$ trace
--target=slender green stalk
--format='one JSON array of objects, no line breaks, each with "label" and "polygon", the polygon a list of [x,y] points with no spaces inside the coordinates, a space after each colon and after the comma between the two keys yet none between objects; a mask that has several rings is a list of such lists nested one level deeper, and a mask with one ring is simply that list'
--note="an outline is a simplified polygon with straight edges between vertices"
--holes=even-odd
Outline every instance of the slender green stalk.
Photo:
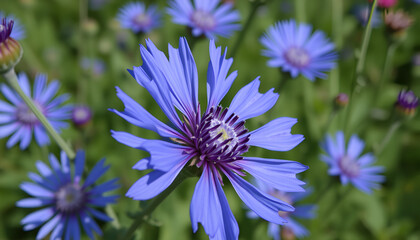
[{"label": "slender green stalk", "polygon": [[399,120],[398,120],[394,122],[388,130],[388,131],[383,139],[381,143],[375,151],[376,155],[379,155],[384,149],[390,140],[391,138],[401,125],[403,123]]},{"label": "slender green stalk", "polygon": [[295,4],[296,18],[298,22],[305,22],[306,20],[305,2],[305,0],[295,0]]},{"label": "slender green stalk", "polygon": [[251,5],[251,10],[247,18],[246,22],[241,31],[233,47],[233,49],[231,53],[231,57],[234,58],[241,44],[244,39],[247,32],[255,16],[258,9],[262,4],[263,6],[263,1],[259,0],[255,0]]},{"label": "slender green stalk", "polygon": [[358,57],[357,65],[356,65],[354,81],[352,83],[349,99],[350,99],[348,107],[347,116],[345,122],[345,130],[347,131],[349,126],[348,126],[350,121],[349,121],[351,114],[352,109],[353,97],[354,93],[357,88],[358,85],[362,79],[361,78],[365,63],[367,51],[370,40],[372,29],[372,21],[373,15],[377,5],[378,0],[374,0],[370,11],[368,23],[366,27],[363,39],[361,50]]},{"label": "slender green stalk", "polygon": [[54,129],[52,126],[43,114],[37,107],[34,103],[31,98],[26,95],[21,88],[18,82],[16,74],[13,68],[7,72],[2,75],[7,80],[9,84],[19,95],[31,110],[54,140],[55,140],[62,150],[64,150],[69,158],[72,159],[76,156],[74,152]]},{"label": "slender green stalk", "polygon": [[324,225],[325,224],[328,223],[333,214],[343,203],[346,198],[353,189],[353,187],[352,185],[349,185],[345,186],[338,186],[342,188],[345,187],[345,189],[339,189],[338,193],[334,202],[334,203],[329,205],[329,209],[326,210],[328,211],[325,211],[326,214],[323,220]]},{"label": "slender green stalk", "polygon": [[160,205],[160,203],[168,197],[172,191],[176,189],[176,187],[182,183],[187,178],[196,176],[198,175],[194,173],[189,170],[189,167],[185,167],[179,174],[171,185],[151,201],[143,212],[142,211],[139,215],[131,225],[127,231],[120,240],[128,240],[138,228],[140,228],[144,222],[146,220],[150,217],[151,213],[156,209],[156,207]]},{"label": "slender green stalk", "polygon": [[379,98],[379,94],[384,83],[388,81],[390,74],[391,74],[392,64],[391,64],[397,48],[397,44],[395,43],[391,43],[388,48],[387,51],[384,66],[380,81],[379,81],[378,85],[375,90],[374,97],[373,96],[374,105],[376,105],[376,103]]},{"label": "slender green stalk", "polygon": [[[331,0],[332,4],[332,31],[333,39],[337,49],[341,49],[343,44],[342,30],[343,22],[343,0]],[[339,64],[337,64],[337,66],[331,71],[329,83],[329,92],[331,97],[332,97],[336,96],[339,92],[339,81],[340,73]]]}]

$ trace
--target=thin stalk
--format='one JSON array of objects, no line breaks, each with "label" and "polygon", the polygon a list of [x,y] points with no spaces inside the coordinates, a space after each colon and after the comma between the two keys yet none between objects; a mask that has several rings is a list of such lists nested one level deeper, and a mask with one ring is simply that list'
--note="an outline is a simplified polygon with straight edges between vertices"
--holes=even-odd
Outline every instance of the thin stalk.
[{"label": "thin stalk", "polygon": [[231,53],[231,57],[234,58],[241,44],[244,39],[247,32],[255,16],[258,9],[264,3],[260,0],[257,0],[251,3],[251,9],[246,21],[246,22],[239,35],[234,45],[233,49]]},{"label": "thin stalk", "polygon": [[366,57],[368,47],[370,40],[372,29],[372,21],[373,15],[377,5],[378,0],[374,0],[370,11],[368,23],[366,27],[362,43],[362,45],[355,71],[355,75],[354,79],[355,79],[352,83],[349,99],[350,99],[348,107],[347,116],[345,122],[345,130],[347,131],[348,129],[349,121],[351,114],[353,98],[354,92],[356,88],[357,90],[357,86],[361,80],[361,76],[364,68]]},{"label": "thin stalk", "polygon": [[[343,42],[342,34],[343,18],[343,0],[331,0],[332,4],[332,26],[333,38],[337,49],[341,49]],[[330,95],[331,97],[336,96],[339,92],[339,81],[340,73],[339,64],[337,64],[337,66],[331,72],[329,84],[329,89]]]},{"label": "thin stalk", "polygon": [[198,176],[190,171],[189,171],[188,167],[184,168],[171,185],[151,201],[148,205],[145,210],[140,213],[139,215],[131,225],[127,231],[120,240],[128,240],[138,228],[140,228],[145,221],[149,218],[151,214],[161,202],[167,198],[173,190],[175,190],[177,186],[181,184],[184,180],[190,177],[196,176]]},{"label": "thin stalk", "polygon": [[398,120],[394,122],[388,130],[388,131],[385,136],[378,148],[376,150],[376,155],[379,155],[384,149],[390,140],[391,138],[401,125],[403,123],[399,120]]},{"label": "thin stalk", "polygon": [[295,0],[295,2],[296,18],[298,22],[305,22],[306,20],[305,2],[305,0]]},{"label": "thin stalk", "polygon": [[383,86],[385,82],[387,82],[391,73],[391,68],[392,68],[391,64],[397,48],[397,44],[395,43],[391,43],[388,48],[387,51],[384,66],[380,81],[379,82],[377,87],[376,87],[373,99],[374,101],[374,105],[376,105],[377,100],[382,87]]},{"label": "thin stalk", "polygon": [[67,156],[72,160],[75,156],[74,151],[68,146],[64,140],[54,129],[47,119],[34,103],[33,100],[24,93],[19,84],[14,69],[12,69],[2,75],[7,80],[9,84],[19,95],[31,110],[54,140],[55,140],[62,150],[66,152]]}]

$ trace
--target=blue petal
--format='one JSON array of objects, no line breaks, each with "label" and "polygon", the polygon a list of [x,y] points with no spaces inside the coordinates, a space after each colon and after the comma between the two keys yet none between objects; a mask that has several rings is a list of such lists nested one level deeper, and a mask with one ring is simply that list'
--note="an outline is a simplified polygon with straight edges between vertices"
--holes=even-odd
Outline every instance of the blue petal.
[{"label": "blue petal", "polygon": [[302,205],[296,206],[295,212],[293,212],[293,216],[304,219],[311,219],[315,218],[315,211],[317,208],[317,206],[313,204],[305,204],[307,205]]},{"label": "blue petal", "polygon": [[5,102],[1,100],[0,101],[0,112],[5,113],[10,113],[14,114],[14,113],[16,109],[16,107],[11,105],[10,104]]},{"label": "blue petal", "polygon": [[19,73],[18,76],[18,81],[21,88],[25,94],[26,95],[29,97],[31,97],[31,93],[29,81],[27,75],[24,73]]},{"label": "blue petal", "polygon": [[237,76],[237,71],[232,72],[229,76],[227,76],[230,68],[233,62],[233,58],[226,59],[227,47],[223,55],[221,53],[221,47],[216,48],[214,40],[210,40],[209,48],[210,56],[210,61],[208,66],[207,79],[207,94],[208,108],[215,106],[218,106],[220,102],[229,90],[233,82]]},{"label": "blue petal", "polygon": [[140,47],[143,63],[142,67],[134,67],[133,70],[134,76],[138,83],[142,86],[147,89],[152,96],[172,123],[176,125],[179,129],[181,126],[181,122],[176,111],[174,107],[173,98],[172,94],[164,75],[162,71],[159,66],[162,64],[157,57],[153,56],[142,44]]},{"label": "blue petal", "polygon": [[68,219],[68,223],[67,223],[65,239],[71,239],[69,238],[76,240],[76,239],[80,239],[80,228],[76,217],[74,216],[70,216]]},{"label": "blue petal", "polygon": [[108,170],[110,166],[104,166],[105,160],[105,158],[104,158],[97,162],[97,163],[92,170],[86,179],[83,186],[85,188],[91,185]]},{"label": "blue petal", "polygon": [[126,196],[134,199],[135,200],[147,200],[152,198],[158,195],[164,190],[171,184],[187,162],[187,160],[183,160],[185,161],[180,162],[167,172],[156,170],[153,171],[141,178],[133,184],[126,194]]},{"label": "blue petal", "polygon": [[[13,147],[18,141],[22,139],[22,137],[24,134],[26,130],[26,127],[24,126],[19,126],[18,130],[10,137],[6,144],[6,147],[9,148]],[[1,133],[1,129],[0,131]]]},{"label": "blue petal", "polygon": [[358,157],[359,157],[363,150],[364,146],[364,142],[355,135],[352,135],[349,141],[349,142],[347,150],[347,155],[352,158],[355,159]]},{"label": "blue petal", "polygon": [[51,208],[46,208],[39,210],[36,211],[28,215],[21,220],[21,224],[23,225],[30,224],[38,224],[38,226],[49,219],[53,216],[55,212],[53,207],[49,207]]},{"label": "blue petal", "polygon": [[294,236],[295,234],[297,238],[302,238],[309,235],[309,231],[304,227],[300,224],[293,220],[294,219],[289,218],[288,221],[289,221],[286,225],[286,227],[288,227],[293,230]]},{"label": "blue petal", "polygon": [[33,198],[27,198],[25,199],[19,200],[16,204],[17,207],[28,208],[35,208],[40,207],[54,203],[54,200],[52,199]]},{"label": "blue petal", "polygon": [[71,172],[70,163],[68,157],[64,151],[61,151],[60,155],[61,163],[62,177],[65,182],[70,182],[71,178]]},{"label": "blue petal", "polygon": [[262,218],[268,221],[278,224],[283,224],[287,222],[286,220],[279,216],[278,211],[285,211],[289,212],[294,210],[294,208],[288,204],[265,193],[260,191],[237,175],[231,172],[224,172],[229,179],[238,195],[247,206],[256,213]]},{"label": "blue petal", "polygon": [[258,91],[260,83],[258,76],[254,81],[245,86],[240,90],[238,92],[232,101],[229,108],[227,115],[234,113],[239,116],[239,121],[245,120],[251,118],[258,116],[264,113],[273,107],[277,100],[279,96],[277,93],[273,93],[274,89],[271,89],[267,92],[263,94],[259,93]]},{"label": "blue petal", "polygon": [[106,221],[110,221],[113,219],[111,218],[107,215],[93,208],[88,207],[88,209],[87,207],[89,213],[93,215],[95,217],[103,221],[108,222]]},{"label": "blue petal", "polygon": [[291,135],[291,127],[298,121],[294,118],[282,117],[274,120],[270,122],[256,130],[255,130],[250,133],[250,139],[248,144],[252,146],[256,146],[264,148],[275,151],[288,151],[292,149],[305,139],[304,138],[303,135]]},{"label": "blue petal", "polygon": [[277,224],[272,223],[268,223],[268,235],[272,237],[275,240],[280,240],[280,226]]},{"label": "blue petal", "polygon": [[192,157],[184,152],[188,149],[183,146],[164,141],[158,140],[146,140],[125,132],[121,132],[111,131],[113,137],[118,141],[131,147],[139,149],[145,151],[149,152],[151,156],[148,159],[148,165],[152,168],[157,170],[166,171],[170,169],[175,165],[181,161],[190,159]]},{"label": "blue petal", "polygon": [[95,239],[93,234],[92,229],[98,233],[100,235],[102,235],[102,232],[95,222],[89,215],[85,214],[85,212],[80,212],[80,217],[81,223],[85,231],[89,238],[93,240]]},{"label": "blue petal", "polygon": [[36,166],[38,170],[41,174],[42,176],[47,177],[52,175],[52,171],[51,170],[46,164],[41,161],[38,160],[36,163]]},{"label": "blue petal", "polygon": [[41,228],[38,232],[36,239],[42,239],[53,230],[60,221],[61,219],[61,215],[57,215],[49,221],[44,225]]},{"label": "blue petal", "polygon": [[1,91],[6,98],[14,105],[17,106],[21,104],[24,104],[21,99],[21,98],[17,96],[15,92],[10,89],[9,87],[4,84],[2,84],[1,87]]},{"label": "blue petal", "polygon": [[[198,75],[195,61],[185,38],[181,37],[179,40],[179,49],[175,49],[170,45],[168,46],[169,58],[169,63],[162,53],[162,58],[161,63],[165,63],[165,65],[161,65],[162,71],[165,75],[169,86],[174,97],[174,102],[176,106],[182,113],[190,118],[194,118],[198,108]],[[153,51],[154,44],[149,44],[150,40],[146,42],[150,51]]]},{"label": "blue petal", "polygon": [[296,174],[304,171],[308,169],[308,167],[300,163],[292,161],[273,159],[254,158],[250,157],[246,157],[242,160],[234,162],[239,166],[251,174],[258,179],[262,181],[268,185],[275,188],[279,190],[290,192],[299,192],[305,190],[299,186],[305,184],[305,183],[296,178]]},{"label": "blue petal", "polygon": [[46,145],[50,143],[50,140],[45,130],[42,126],[37,125],[34,127],[34,131],[35,139],[38,144],[38,145],[42,146]]},{"label": "blue petal", "polygon": [[85,156],[85,152],[82,150],[78,150],[80,151],[77,151],[75,159],[75,169],[74,180],[75,182],[79,182],[82,176],[84,168]]},{"label": "blue petal", "polygon": [[98,207],[104,207],[109,204],[114,203],[115,203],[119,196],[115,195],[111,196],[91,196],[91,198],[87,201],[91,204]]},{"label": "blue petal", "polygon": [[9,124],[1,126],[0,127],[0,138],[4,138],[4,137],[8,136],[18,129],[18,128],[20,125],[16,123],[11,123],[13,124]]},{"label": "blue petal", "polygon": [[108,191],[110,191],[116,189],[120,187],[121,186],[115,183],[119,180],[116,178],[105,182],[101,184],[96,186],[89,191],[90,194],[93,195],[100,195]]},{"label": "blue petal", "polygon": [[113,109],[110,110],[129,122],[139,127],[154,131],[163,137],[172,137],[177,138],[179,137],[179,133],[160,121],[152,115],[147,111],[139,104],[123,92],[120,88],[116,87],[117,95],[121,100],[124,104],[125,108],[123,113]]},{"label": "blue petal", "polygon": [[236,221],[230,209],[222,188],[218,179],[214,175],[210,168],[211,167],[204,167],[203,173],[195,188],[194,194],[191,202],[190,211],[191,220],[194,232],[198,231],[198,223],[200,222],[211,239],[238,239],[239,229]]},{"label": "blue petal", "polygon": [[54,197],[54,193],[40,186],[30,182],[25,182],[20,185],[20,188],[30,195],[34,196],[35,197],[50,198]]},{"label": "blue petal", "polygon": [[50,236],[50,238],[51,240],[62,239],[62,237],[64,230],[64,226],[68,225],[67,224],[67,217],[63,217],[59,223],[56,226],[52,232]]},{"label": "blue petal", "polygon": [[31,141],[32,137],[32,128],[28,126],[22,126],[22,127],[24,130],[22,134],[20,145],[20,149],[22,150],[26,149],[29,145]]},{"label": "blue petal", "polygon": [[47,76],[44,74],[38,74],[35,76],[35,80],[33,92],[34,99],[39,99],[41,96],[44,89],[46,85],[47,80]]},{"label": "blue petal", "polygon": [[52,99],[57,92],[60,86],[60,83],[57,80],[53,81],[49,84],[48,85],[46,89],[45,88],[42,94],[38,100],[43,103],[46,103]]},{"label": "blue petal", "polygon": [[[14,119],[15,121],[15,116],[12,114],[0,114],[0,124],[4,124],[12,122]],[[1,113],[1,108],[0,111]]]}]

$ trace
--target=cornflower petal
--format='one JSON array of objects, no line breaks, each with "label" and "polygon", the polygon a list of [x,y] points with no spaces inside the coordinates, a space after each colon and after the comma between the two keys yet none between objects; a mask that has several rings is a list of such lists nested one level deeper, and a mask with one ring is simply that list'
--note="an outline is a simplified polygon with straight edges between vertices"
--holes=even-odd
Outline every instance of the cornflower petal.
[{"label": "cornflower petal", "polygon": [[271,121],[258,129],[255,130],[250,133],[250,139],[248,145],[260,147],[270,150],[277,151],[289,151],[295,147],[304,140],[303,135],[291,135],[291,129],[294,124],[297,123],[297,119],[285,117],[281,117]]}]

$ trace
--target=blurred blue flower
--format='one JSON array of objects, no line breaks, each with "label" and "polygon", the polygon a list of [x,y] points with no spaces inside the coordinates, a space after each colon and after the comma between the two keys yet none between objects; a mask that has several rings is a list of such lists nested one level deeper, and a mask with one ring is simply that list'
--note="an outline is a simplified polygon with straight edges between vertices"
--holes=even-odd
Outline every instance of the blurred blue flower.
[{"label": "blurred blue flower", "polygon": [[327,163],[330,168],[328,173],[333,176],[339,176],[342,184],[345,185],[349,182],[353,184],[358,189],[366,193],[371,193],[373,189],[380,189],[380,183],[384,182],[385,178],[381,173],[384,172],[384,167],[380,166],[370,166],[375,160],[373,153],[367,153],[361,156],[364,146],[364,142],[355,135],[351,135],[347,149],[343,132],[340,131],[336,133],[335,141],[331,136],[327,136],[325,140],[322,144],[323,149],[327,155],[321,155],[321,160]]},{"label": "blurred blue flower", "polygon": [[231,36],[233,32],[240,29],[240,24],[238,24],[240,17],[238,10],[233,10],[233,5],[230,3],[221,3],[220,0],[195,0],[193,5],[190,0],[173,0],[169,2],[170,6],[167,11],[173,18],[173,22],[190,27],[194,36],[197,37],[204,35],[210,39],[216,39],[218,36],[227,37]]},{"label": "blurred blue flower", "polygon": [[[360,5],[356,5],[352,10],[353,14],[362,26],[366,26],[368,22],[371,9],[370,5],[366,4],[362,4]],[[382,23],[382,21],[380,13],[378,9],[376,9],[373,13],[371,24],[372,28],[376,28],[380,26]]]},{"label": "blurred blue flower", "polygon": [[92,117],[92,113],[91,109],[88,106],[80,105],[79,106],[75,106],[72,111],[72,119],[73,123],[77,126],[82,126],[90,122],[90,121]]},{"label": "blurred blue flower", "polygon": [[89,7],[93,10],[99,10],[105,6],[105,5],[109,3],[109,0],[89,0]]},{"label": "blurred blue flower", "polygon": [[411,0],[417,4],[420,4],[420,0]]},{"label": "blurred blue flower", "polygon": [[156,6],[154,5],[149,6],[147,9],[144,3],[138,2],[132,2],[123,6],[119,11],[117,18],[122,28],[130,29],[135,33],[146,33],[159,26],[160,22],[161,15],[158,11]]},{"label": "blurred blue flower", "polygon": [[[279,224],[269,223],[268,230],[268,235],[272,237],[275,240],[280,240],[280,236],[294,236],[286,239],[294,239],[294,237],[301,238],[308,236],[309,232],[306,228],[296,221],[293,217],[304,219],[311,219],[315,217],[316,205],[312,204],[295,205],[295,203],[305,198],[312,193],[312,189],[307,189],[306,192],[289,193],[282,191],[280,191],[256,179],[256,184],[259,189],[295,207],[295,212],[279,212],[280,217],[281,216],[288,221],[281,228]],[[258,218],[254,211],[249,211],[247,214],[248,217],[253,218]]]},{"label": "blurred blue flower", "polygon": [[38,232],[36,239],[43,239],[51,232],[50,239],[80,239],[80,229],[79,222],[81,223],[84,230],[91,239],[95,239],[93,233],[102,234],[101,230],[95,221],[94,217],[104,221],[109,221],[113,219],[93,207],[105,207],[107,204],[114,203],[119,196],[103,196],[104,193],[118,188],[117,179],[113,179],[101,184],[95,186],[94,184],[110,167],[104,165],[105,159],[103,159],[96,164],[83,183],[81,180],[84,168],[85,156],[84,150],[76,153],[74,172],[72,173],[70,165],[70,161],[64,152],[61,153],[61,165],[52,153],[49,157],[50,167],[42,161],[37,161],[36,166],[41,175],[31,172],[27,176],[36,183],[25,182],[20,185],[21,189],[33,197],[20,200],[15,204],[19,207],[26,208],[43,208],[26,216],[21,222],[25,231],[32,230],[44,224]]},{"label": "blurred blue flower", "polygon": [[281,67],[283,72],[289,72],[294,79],[301,74],[313,82],[316,77],[321,78],[326,78],[325,72],[330,70],[335,67],[335,61],[338,55],[333,51],[335,46],[325,35],[323,32],[318,30],[311,36],[312,26],[307,24],[298,24],[293,20],[281,21],[270,27],[263,37],[259,41],[267,48],[262,51],[262,55],[269,57],[268,66],[273,67]]},{"label": "blurred blue flower", "polygon": [[13,20],[14,22],[12,31],[10,35],[10,37],[16,40],[20,40],[26,37],[26,34],[24,26],[20,23],[19,19],[18,19],[12,15],[6,16],[4,12],[0,11],[0,20],[4,18],[6,18],[9,20]]},{"label": "blurred blue flower", "polygon": [[83,57],[80,63],[81,68],[87,71],[91,71],[91,73],[95,76],[99,76],[103,74],[106,70],[106,65],[104,61],[100,59],[94,58]]},{"label": "blurred blue flower", "polygon": [[[12,135],[7,143],[7,147],[10,148],[20,141],[20,148],[23,149],[27,148],[31,141],[32,137],[32,132],[34,132],[35,139],[39,146],[49,144],[50,140],[43,126],[37,118],[15,91],[10,89],[7,85],[1,83],[1,93],[9,100],[11,104],[4,101],[0,100],[0,138]],[[31,86],[25,73],[18,74],[18,81],[20,86],[26,95],[32,98],[37,106],[49,121],[56,131],[60,132],[61,129],[68,127],[68,123],[64,120],[71,119],[72,105],[61,105],[70,97],[66,94],[54,98],[61,84],[56,80],[47,85],[47,76],[43,74],[38,74],[35,78],[33,93],[31,95]]]},{"label": "blurred blue flower", "polygon": [[[303,140],[303,136],[290,134],[291,128],[298,120],[285,117],[276,119],[250,133],[244,125],[246,120],[260,115],[272,108],[279,97],[272,89],[263,94],[258,92],[260,83],[259,77],[241,89],[236,95],[227,109],[218,105],[230,88],[237,75],[236,71],[228,75],[229,68],[233,64],[233,59],[226,59],[226,51],[222,54],[221,47],[216,48],[214,40],[209,41],[210,59],[207,76],[207,108],[202,115],[198,98],[198,75],[196,65],[186,39],[181,37],[178,50],[169,45],[169,60],[150,40],[146,41],[146,47],[140,46],[143,65],[130,70],[131,74],[141,86],[147,89],[175,127],[170,127],[153,116],[117,87],[117,95],[126,106],[123,112],[111,110],[127,121],[142,128],[154,131],[164,138],[170,138],[172,142],[144,139],[125,132],[112,131],[113,138],[128,146],[149,152],[151,156],[140,161],[132,168],[140,170],[152,169],[154,170],[134,183],[126,195],[136,200],[146,200],[155,197],[169,186],[188,162],[190,167],[201,169],[202,173],[193,195],[190,210],[190,215],[194,233],[198,228],[198,223],[202,224],[206,233],[213,239],[238,239],[239,231],[238,225],[230,209],[222,188],[223,182],[223,175],[227,177],[240,197],[249,208],[268,221],[281,225],[286,221],[278,215],[278,211],[293,211],[294,207],[259,190],[242,178],[245,171],[269,185],[285,191],[303,191],[302,182],[296,178],[296,174],[306,170],[308,166],[292,161],[241,156],[253,145],[275,151],[287,151],[293,148]],[[184,121],[179,118],[178,111],[182,113]]]}]

